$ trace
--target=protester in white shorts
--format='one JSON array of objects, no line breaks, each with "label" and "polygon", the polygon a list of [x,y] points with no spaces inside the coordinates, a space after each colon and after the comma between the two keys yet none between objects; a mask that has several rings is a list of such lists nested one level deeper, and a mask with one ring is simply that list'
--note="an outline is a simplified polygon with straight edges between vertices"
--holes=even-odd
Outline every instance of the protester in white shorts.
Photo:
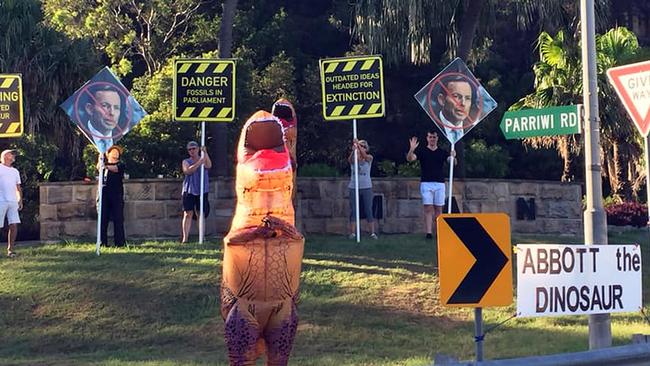
[{"label": "protester in white shorts", "polygon": [[425,239],[432,240],[433,223],[442,212],[445,196],[445,177],[443,169],[444,162],[449,159],[455,159],[455,151],[448,152],[438,147],[438,132],[434,129],[427,132],[427,146],[420,147],[417,137],[413,137],[409,140],[410,148],[406,156],[407,161],[419,160],[421,168],[421,181],[420,188],[423,204],[426,235]]},{"label": "protester in white shorts", "polygon": [[14,248],[14,244],[17,236],[17,225],[20,221],[19,212],[23,207],[20,175],[17,169],[11,166],[15,161],[15,151],[11,150],[4,150],[0,155],[0,228],[4,227],[5,216],[8,224],[8,238],[7,253],[8,257],[15,257],[16,255]]}]

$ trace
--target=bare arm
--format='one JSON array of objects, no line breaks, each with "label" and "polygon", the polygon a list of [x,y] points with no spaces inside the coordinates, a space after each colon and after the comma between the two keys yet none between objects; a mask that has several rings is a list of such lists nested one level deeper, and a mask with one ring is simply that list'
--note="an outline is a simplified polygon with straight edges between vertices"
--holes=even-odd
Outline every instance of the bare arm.
[{"label": "bare arm", "polygon": [[204,155],[203,157],[205,166],[207,169],[211,169],[212,165],[211,160],[208,154],[207,149],[204,145],[202,148]]},{"label": "bare arm", "polygon": [[16,184],[16,193],[18,201],[18,209],[21,210],[22,210],[23,206],[23,198],[22,189],[20,184]]},{"label": "bare arm", "polygon": [[416,137],[412,137],[409,141],[410,148],[406,156],[406,160],[410,162],[415,161],[417,158],[416,154],[414,153],[416,148],[420,145]]}]

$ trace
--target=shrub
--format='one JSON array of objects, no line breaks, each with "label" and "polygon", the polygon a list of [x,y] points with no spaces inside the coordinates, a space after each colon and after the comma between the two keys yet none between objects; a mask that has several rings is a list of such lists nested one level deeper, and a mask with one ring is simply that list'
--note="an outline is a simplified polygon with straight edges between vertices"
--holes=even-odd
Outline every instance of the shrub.
[{"label": "shrub", "polygon": [[509,162],[511,159],[508,153],[502,147],[497,145],[487,146],[483,140],[476,140],[469,143],[465,153],[467,177],[476,178],[503,178],[507,176],[509,171]]},{"label": "shrub", "polygon": [[336,177],[340,175],[336,168],[333,167],[326,164],[320,163],[315,163],[311,164],[307,164],[298,168],[298,175],[302,177]]},{"label": "shrub", "polygon": [[607,221],[608,225],[623,226],[629,225],[637,227],[642,227],[646,225],[648,220],[648,210],[647,206],[637,202],[625,202],[621,203],[608,205],[605,209],[607,217]]},{"label": "shrub", "polygon": [[420,177],[421,169],[419,159],[412,162],[408,162],[401,164],[397,167],[397,175],[401,177]]},{"label": "shrub", "polygon": [[392,177],[396,175],[397,171],[396,165],[394,161],[390,160],[384,160],[380,162],[379,162],[377,166],[378,170],[385,176],[388,177]]}]

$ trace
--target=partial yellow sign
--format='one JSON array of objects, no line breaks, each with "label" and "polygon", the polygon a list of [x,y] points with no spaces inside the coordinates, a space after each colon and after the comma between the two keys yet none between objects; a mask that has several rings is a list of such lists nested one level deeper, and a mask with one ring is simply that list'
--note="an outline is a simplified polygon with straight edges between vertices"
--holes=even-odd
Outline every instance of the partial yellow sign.
[{"label": "partial yellow sign", "polygon": [[23,111],[23,91],[21,77],[19,74],[0,74],[0,138],[14,137],[18,137],[22,135],[24,130],[23,126],[24,122]]},{"label": "partial yellow sign", "polygon": [[508,215],[501,213],[485,213],[483,214],[444,214],[438,217],[437,223],[438,256],[440,288],[440,300],[443,305],[454,306],[487,307],[492,306],[507,306],[513,303],[510,224]]}]

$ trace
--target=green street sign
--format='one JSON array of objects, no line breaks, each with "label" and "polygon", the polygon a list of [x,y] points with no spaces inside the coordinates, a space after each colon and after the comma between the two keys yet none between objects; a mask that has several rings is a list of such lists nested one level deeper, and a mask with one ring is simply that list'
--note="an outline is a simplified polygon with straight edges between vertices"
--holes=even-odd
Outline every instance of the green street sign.
[{"label": "green street sign", "polygon": [[581,132],[581,105],[571,105],[567,106],[558,106],[541,109],[529,109],[514,111],[509,111],[504,114],[500,124],[500,128],[506,139],[518,139],[531,137],[576,134]]}]

